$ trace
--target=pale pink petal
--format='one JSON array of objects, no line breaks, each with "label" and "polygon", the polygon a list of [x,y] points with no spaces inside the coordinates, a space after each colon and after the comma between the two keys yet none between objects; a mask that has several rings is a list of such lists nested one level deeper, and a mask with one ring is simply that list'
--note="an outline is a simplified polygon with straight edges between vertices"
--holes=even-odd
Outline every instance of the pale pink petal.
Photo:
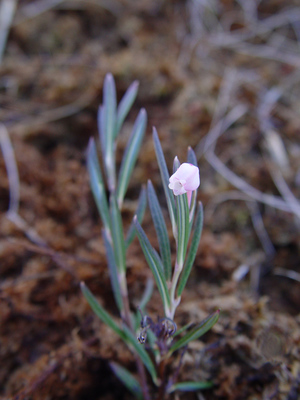
[{"label": "pale pink petal", "polygon": [[188,191],[193,191],[197,189],[199,187],[200,183],[200,178],[199,171],[197,167],[194,168],[190,176],[185,185],[185,189]]},{"label": "pale pink petal", "polygon": [[195,167],[191,164],[187,163],[184,163],[180,165],[180,166],[173,175],[174,177],[175,175],[178,180],[183,180],[187,181],[188,180],[191,173],[191,168],[189,167]]},{"label": "pale pink petal", "polygon": [[170,177],[169,182],[169,187],[173,192],[175,196],[182,194],[193,191],[197,189],[200,183],[199,168],[191,164],[187,163],[182,163],[174,174]]},{"label": "pale pink petal", "polygon": [[169,187],[173,191],[176,196],[182,194],[186,193],[186,189],[185,191],[184,187],[180,181],[176,179],[172,179],[172,183],[170,178],[170,182]]},{"label": "pale pink petal", "polygon": [[179,181],[179,180],[174,173],[169,179],[169,183],[171,184],[177,182],[175,181]]}]

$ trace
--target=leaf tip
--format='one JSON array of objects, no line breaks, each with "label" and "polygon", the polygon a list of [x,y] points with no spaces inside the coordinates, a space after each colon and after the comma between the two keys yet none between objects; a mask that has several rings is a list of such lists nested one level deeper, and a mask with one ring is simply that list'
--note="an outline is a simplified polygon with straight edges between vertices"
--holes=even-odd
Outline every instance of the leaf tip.
[{"label": "leaf tip", "polygon": [[141,108],[140,113],[140,114],[144,119],[147,115],[147,113],[145,108]]},{"label": "leaf tip", "polygon": [[113,79],[113,77],[112,72],[111,74],[110,72],[105,75],[105,80],[108,81],[112,81]]},{"label": "leaf tip", "polygon": [[158,134],[156,129],[153,125],[152,129],[153,137],[158,138]]},{"label": "leaf tip", "polygon": [[94,139],[95,138],[91,137],[89,139],[87,148],[88,150],[89,151],[94,144]]}]

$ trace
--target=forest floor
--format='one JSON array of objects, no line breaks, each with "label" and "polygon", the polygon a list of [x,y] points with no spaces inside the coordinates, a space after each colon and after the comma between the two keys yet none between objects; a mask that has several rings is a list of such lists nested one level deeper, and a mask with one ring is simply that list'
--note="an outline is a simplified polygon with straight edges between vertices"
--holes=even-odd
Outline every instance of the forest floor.
[{"label": "forest floor", "polygon": [[[120,137],[118,154],[122,153],[134,119],[141,107],[146,109],[148,117],[147,131],[122,214],[127,227],[131,222],[141,186],[151,179],[162,200],[162,188],[151,135],[152,125],[157,128],[170,171],[175,155],[184,162],[188,145],[197,153],[201,177],[199,196],[205,211],[204,230],[193,270],[176,317],[177,326],[200,321],[217,308],[222,309],[219,321],[203,338],[191,344],[186,352],[180,377],[186,380],[211,380],[215,386],[199,394],[178,394],[176,398],[221,400],[270,399],[299,400],[300,382],[300,206],[299,202],[300,186],[300,9],[296,0],[244,1],[223,0],[205,1],[157,0],[25,1],[19,0],[14,16],[0,67],[0,126],[2,153],[0,161],[0,399],[65,400],[132,399],[110,369],[109,362],[115,361],[134,371],[133,356],[116,336],[94,315],[79,289],[79,282],[83,280],[107,310],[117,317],[110,285],[101,233],[101,222],[91,193],[85,159],[88,139],[97,136],[97,109],[102,100],[102,87],[105,73],[114,74],[119,100],[134,79],[140,82],[138,96]],[[127,266],[131,308],[137,307],[147,280],[151,275],[137,240],[130,247]],[[155,291],[147,311],[154,318],[162,312],[159,297]],[[143,224],[153,244],[157,244],[151,219],[147,210]],[[9,142],[17,163],[19,176],[14,174]],[[9,182],[7,166],[12,174]]]}]

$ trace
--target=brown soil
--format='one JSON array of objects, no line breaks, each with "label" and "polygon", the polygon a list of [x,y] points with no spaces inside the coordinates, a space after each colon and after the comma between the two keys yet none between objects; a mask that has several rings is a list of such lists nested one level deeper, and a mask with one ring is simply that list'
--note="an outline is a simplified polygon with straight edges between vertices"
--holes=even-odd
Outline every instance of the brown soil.
[{"label": "brown soil", "polygon": [[[106,308],[118,318],[110,286],[101,234],[101,225],[91,193],[85,162],[85,151],[89,137],[97,135],[96,109],[101,101],[103,78],[108,71],[114,75],[119,99],[133,80],[140,80],[139,94],[120,139],[119,152],[123,149],[133,120],[142,106],[148,112],[148,129],[137,167],[133,175],[123,213],[126,227],[130,224],[141,185],[150,178],[161,195],[161,185],[152,142],[151,127],[156,125],[170,169],[175,155],[184,161],[188,145],[202,151],[198,146],[210,129],[215,114],[219,94],[228,82],[234,82],[233,89],[225,103],[231,109],[243,103],[248,111],[218,139],[214,153],[236,174],[261,192],[281,196],[269,170],[276,169],[266,147],[258,114],[263,96],[272,88],[282,89],[283,93],[265,118],[279,134],[287,150],[288,166],[283,175],[292,192],[299,198],[300,149],[299,144],[299,78],[296,73],[299,66],[299,18],[297,43],[296,24],[282,24],[243,43],[243,47],[213,44],[213,27],[232,20],[227,32],[232,33],[251,24],[242,18],[239,3],[230,0],[216,1],[215,15],[207,10],[206,31],[197,30],[191,9],[192,1],[131,0],[109,1],[67,1],[31,18],[25,14],[30,1],[19,1],[0,70],[0,120],[8,129],[19,171],[20,193],[19,221],[12,220],[8,213],[10,188],[4,158],[0,156],[0,399],[59,400],[132,399],[110,369],[109,361],[117,361],[134,372],[134,358],[118,338],[95,317],[80,292],[79,283],[82,279]],[[282,275],[293,271],[300,274],[299,239],[299,216],[261,203],[250,203],[201,156],[199,160],[201,179],[200,197],[205,207],[205,226],[195,265],[176,317],[177,325],[200,321],[219,306],[222,310],[220,319],[211,332],[189,346],[180,376],[181,380],[212,380],[215,386],[198,397],[194,394],[179,394],[182,399],[280,399],[297,400],[300,388],[300,291],[299,274],[291,278]],[[136,307],[150,273],[136,239],[130,248],[128,260],[128,280],[132,309]],[[259,2],[258,19],[282,15],[289,8],[300,12],[296,1],[273,0]],[[275,46],[284,37],[284,50],[291,54],[298,45],[298,56],[288,58],[278,50],[278,57],[269,57],[263,45]],[[243,264],[250,266],[250,274],[240,281],[235,281],[233,273]],[[148,313],[154,318],[161,309],[158,295],[155,291]],[[156,240],[148,211],[143,224],[154,245]],[[251,216],[261,218],[262,224],[254,229]],[[256,235],[266,233],[261,242]]]}]

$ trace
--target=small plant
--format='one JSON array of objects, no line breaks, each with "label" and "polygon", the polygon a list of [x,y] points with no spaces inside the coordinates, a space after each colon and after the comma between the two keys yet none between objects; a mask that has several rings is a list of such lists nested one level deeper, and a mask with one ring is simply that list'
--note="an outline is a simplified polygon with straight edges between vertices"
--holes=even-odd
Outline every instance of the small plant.
[{"label": "small plant", "polygon": [[[138,379],[124,367],[112,362],[111,367],[114,372],[132,393],[139,399],[149,400],[153,398],[161,400],[174,391],[193,391],[211,387],[211,382],[177,382],[180,370],[181,362],[174,368],[171,364],[173,354],[178,351],[184,352],[189,342],[198,339],[216,323],[219,317],[219,309],[199,324],[191,326],[191,324],[178,329],[174,319],[176,309],[180,303],[182,294],[193,265],[201,235],[203,220],[203,209],[201,203],[197,203],[197,189],[200,183],[199,171],[196,158],[192,149],[188,148],[187,163],[180,164],[178,157],[174,160],[172,177],[170,177],[156,130],[153,130],[153,139],[176,246],[176,253],[174,269],[172,265],[171,248],[168,234],[162,211],[152,183],[148,181],[147,190],[142,188],[133,221],[125,237],[121,213],[122,205],[146,129],[147,117],[144,108],[139,112],[117,173],[115,154],[117,139],[123,123],[137,95],[138,85],[135,81],[128,89],[117,107],[115,83],[112,75],[108,74],[105,79],[103,93],[103,105],[99,107],[98,120],[104,175],[102,173],[98,159],[95,141],[91,139],[88,147],[87,162],[92,190],[103,224],[102,234],[105,247],[112,289],[121,319],[118,323],[99,303],[82,281],[81,286],[82,292],[96,315],[116,333],[134,353],[137,366]],[[153,285],[149,281],[138,309],[134,311],[130,309],[126,277],[126,253],[136,234],[159,291],[165,313],[154,320],[146,314],[146,306],[151,297]],[[146,206],[147,198],[159,245],[159,252],[154,249],[141,225]],[[146,371],[152,379],[151,383]]]}]

